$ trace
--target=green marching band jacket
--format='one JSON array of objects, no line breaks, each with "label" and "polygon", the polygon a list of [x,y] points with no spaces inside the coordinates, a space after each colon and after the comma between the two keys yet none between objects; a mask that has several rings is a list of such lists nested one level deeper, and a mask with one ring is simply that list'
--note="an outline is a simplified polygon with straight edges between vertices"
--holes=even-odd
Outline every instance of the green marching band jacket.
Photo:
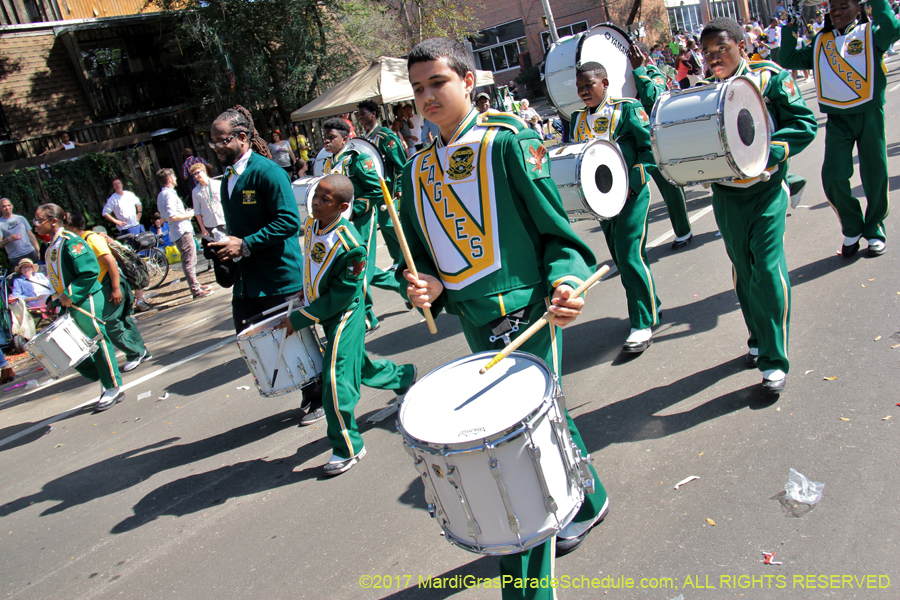
[{"label": "green marching band jacket", "polygon": [[[443,308],[479,326],[551,296],[555,288],[564,282],[574,288],[591,275],[596,261],[589,247],[572,231],[550,172],[549,157],[537,133],[516,116],[504,113],[481,114],[472,108],[446,145],[439,139],[413,156],[403,170],[401,223],[408,240],[414,265],[422,273],[440,278],[445,290],[432,304],[435,315]],[[405,266],[402,261],[395,274],[405,295],[406,283],[402,276]]]},{"label": "green marching band jacket", "polygon": [[100,271],[100,267],[95,254],[80,236],[61,228],[57,232],[46,252],[49,280],[56,294],[64,293],[75,305],[80,306],[92,295],[101,289],[102,285],[98,279]]},{"label": "green marching band jacket", "polygon": [[[771,177],[769,181],[762,181],[759,177],[725,183],[713,183],[719,190],[730,195],[755,194],[781,184],[788,172],[786,160],[804,149],[814,140],[817,129],[817,123],[814,113],[807,106],[796,83],[788,72],[772,61],[743,61],[733,77],[744,76],[754,83],[764,97],[772,131],[769,159],[766,168]],[[705,80],[701,84],[715,83],[715,80]]]},{"label": "green marching band jacket", "polygon": [[649,181],[651,171],[656,169],[650,138],[649,117],[639,101],[627,98],[613,98],[607,95],[603,102],[594,109],[585,108],[573,113],[570,119],[573,141],[584,142],[594,139],[603,139],[617,143],[626,164],[629,168],[629,187],[633,194],[638,194]]},{"label": "green marching band jacket", "polygon": [[407,157],[399,137],[391,130],[382,126],[376,126],[371,132],[366,133],[366,139],[376,146],[384,159],[385,183],[392,194],[396,195],[398,179],[407,161]]},{"label": "green marching band jacket", "polygon": [[791,25],[783,27],[782,42],[779,58],[780,65],[786,69],[814,69],[820,110],[827,114],[842,113],[846,114],[864,112],[875,102],[880,106],[884,105],[887,70],[882,59],[883,54],[900,38],[900,22],[894,14],[887,0],[870,0],[864,5],[871,8],[871,22],[851,24],[842,36],[837,30],[818,32],[810,46],[797,50],[797,25]]},{"label": "green marching band jacket", "polygon": [[666,76],[655,66],[650,64],[636,68],[633,72],[637,90],[637,98],[641,101],[645,111],[651,112],[654,105],[659,96],[667,89],[666,84]]},{"label": "green marching band jacket", "polygon": [[223,177],[222,186],[223,210],[229,235],[241,238],[247,243],[251,254],[236,263],[238,276],[234,282],[235,293],[238,297],[249,298],[287,294],[299,291],[302,285],[300,273],[301,257],[298,239],[301,225],[298,209],[287,174],[277,163],[252,152],[246,168],[239,177],[230,195],[228,193],[228,181]]},{"label": "green marching band jacket", "polygon": [[361,304],[367,264],[367,250],[354,226],[342,217],[322,230],[318,221],[311,217],[306,220],[304,231],[304,275],[303,290],[307,305],[291,313],[290,320],[295,330],[317,324],[327,325],[338,322],[347,309]]}]

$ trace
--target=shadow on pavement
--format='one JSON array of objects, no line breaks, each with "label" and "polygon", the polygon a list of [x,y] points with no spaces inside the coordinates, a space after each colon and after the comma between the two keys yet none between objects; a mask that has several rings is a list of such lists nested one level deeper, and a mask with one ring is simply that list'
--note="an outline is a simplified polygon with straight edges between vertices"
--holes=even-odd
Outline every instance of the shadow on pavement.
[{"label": "shadow on pavement", "polygon": [[[430,587],[419,586],[417,581],[417,585],[407,587],[389,596],[383,596],[381,600],[444,600],[467,590],[463,578],[472,578],[471,585],[475,584],[475,579],[480,578],[490,579],[497,577],[499,570],[499,557],[489,556],[483,556],[468,563],[460,566],[439,575],[432,575]],[[494,597],[499,597],[499,591],[492,590]],[[440,588],[434,587],[438,584],[448,586]],[[455,582],[456,586],[450,587]]]},{"label": "shadow on pavement", "polygon": [[[73,411],[67,416],[21,437],[6,444],[0,446],[0,452],[23,446],[39,439],[50,432],[57,424],[81,414],[92,412],[92,407],[89,406],[77,411]],[[6,427],[0,430],[0,441],[37,424],[33,422],[26,422]]]},{"label": "shadow on pavement", "polygon": [[64,475],[46,483],[41,491],[12,501],[0,506],[0,517],[4,517],[34,504],[45,502],[57,502],[42,512],[41,516],[53,514],[127,489],[159,473],[208,458],[260,440],[287,428],[296,426],[299,412],[295,410],[289,410],[201,440],[185,444],[176,444],[180,438],[169,438],[144,447],[122,453]]},{"label": "shadow on pavement", "polygon": [[162,388],[167,392],[187,397],[207,391],[214,387],[218,387],[240,379],[246,378],[250,373],[245,361],[240,356],[225,363],[212,367],[181,380],[167,384]]}]

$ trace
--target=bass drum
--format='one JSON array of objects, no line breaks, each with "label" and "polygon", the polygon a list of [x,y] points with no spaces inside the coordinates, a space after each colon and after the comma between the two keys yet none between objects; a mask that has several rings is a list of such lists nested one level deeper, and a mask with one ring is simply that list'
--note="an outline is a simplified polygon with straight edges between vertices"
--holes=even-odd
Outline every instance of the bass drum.
[{"label": "bass drum", "polygon": [[[367,140],[363,138],[350,138],[345,145],[345,150],[354,150],[372,159],[374,168],[379,177],[383,179],[385,171],[384,170],[383,158],[377,148]],[[332,154],[323,148],[317,155],[313,171],[314,175],[319,176],[325,174],[325,161]]]},{"label": "bass drum", "polygon": [[318,153],[315,158],[312,171],[314,176],[319,176],[324,174],[324,167],[326,159],[332,154],[323,147]]},{"label": "bass drum", "polygon": [[629,194],[628,177],[628,169],[618,145],[613,142],[598,139],[583,143],[566,145],[550,149],[548,153],[551,161],[551,175],[557,185],[567,216],[570,220],[595,219],[603,220],[610,219],[618,215],[624,206]]},{"label": "bass drum", "polygon": [[636,98],[637,91],[633,76],[633,69],[627,55],[632,43],[627,33],[613,24],[607,23],[596,26],[585,32],[563,38],[552,44],[546,55],[543,78],[548,96],[554,106],[566,120],[577,110],[584,108],[584,104],[578,96],[576,88],[575,73],[577,64],[593,61],[602,64],[606,69],[609,82],[608,94],[613,97]]},{"label": "bass drum", "polygon": [[[324,177],[323,175],[312,177],[303,177],[296,180],[292,184],[292,190],[298,206],[298,210],[304,222],[307,217],[312,217],[312,202],[315,191],[318,184]],[[352,213],[352,200],[350,206],[341,216],[349,220]]]}]

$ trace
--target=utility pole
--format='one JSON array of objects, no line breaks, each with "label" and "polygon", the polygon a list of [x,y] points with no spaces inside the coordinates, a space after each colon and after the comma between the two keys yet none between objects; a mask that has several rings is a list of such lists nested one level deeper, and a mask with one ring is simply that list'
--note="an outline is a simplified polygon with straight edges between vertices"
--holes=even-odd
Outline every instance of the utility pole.
[{"label": "utility pole", "polygon": [[558,41],[559,37],[557,33],[557,29],[555,23],[549,3],[549,0],[541,0],[542,5],[545,13],[546,19],[548,23],[551,42],[554,43]]}]

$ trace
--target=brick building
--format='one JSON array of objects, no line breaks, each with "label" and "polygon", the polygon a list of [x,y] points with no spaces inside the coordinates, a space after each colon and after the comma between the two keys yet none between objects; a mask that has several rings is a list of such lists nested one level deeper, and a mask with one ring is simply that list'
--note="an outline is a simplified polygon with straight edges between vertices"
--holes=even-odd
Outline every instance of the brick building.
[{"label": "brick building", "polygon": [[[471,42],[478,68],[493,71],[497,85],[504,85],[520,74],[523,70],[542,63],[550,41],[549,29],[546,24],[544,11],[540,0],[492,0],[479,5],[475,10],[481,17],[480,35]],[[584,31],[595,25],[608,22],[624,27],[633,4],[632,0],[551,0],[550,4],[560,37]],[[642,5],[634,24],[643,23],[645,33],[643,40],[649,42],[668,36],[669,24],[664,0],[642,0]]]}]

